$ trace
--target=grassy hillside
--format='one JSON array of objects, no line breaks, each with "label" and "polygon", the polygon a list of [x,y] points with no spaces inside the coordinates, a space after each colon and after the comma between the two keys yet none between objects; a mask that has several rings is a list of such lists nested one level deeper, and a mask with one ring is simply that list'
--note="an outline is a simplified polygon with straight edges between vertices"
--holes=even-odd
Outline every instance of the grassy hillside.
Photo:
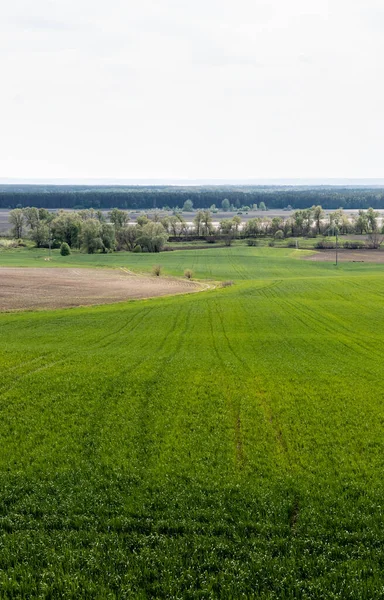
[{"label": "grassy hillside", "polygon": [[[190,267],[202,278],[235,280],[235,286],[188,296],[149,300],[95,308],[0,315],[1,348],[0,359],[0,587],[3,598],[317,598],[383,598],[384,531],[382,525],[383,516],[384,410],[382,388],[384,266],[363,264],[334,265],[297,261],[295,252],[272,249],[234,248],[218,250],[176,252],[160,255],[166,272],[175,275]],[[60,264],[125,266],[139,270],[150,269],[155,259],[147,255],[109,255],[101,257],[71,256]],[[34,264],[25,251],[22,264]]]}]

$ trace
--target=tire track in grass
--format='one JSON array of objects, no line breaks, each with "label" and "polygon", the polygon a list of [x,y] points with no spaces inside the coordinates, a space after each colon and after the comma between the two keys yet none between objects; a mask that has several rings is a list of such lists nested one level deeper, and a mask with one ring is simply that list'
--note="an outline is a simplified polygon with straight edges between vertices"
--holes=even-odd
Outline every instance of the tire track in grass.
[{"label": "tire track in grass", "polygon": [[57,365],[67,363],[71,360],[67,357],[42,365],[32,370],[27,373],[22,373],[21,375],[14,377],[11,383],[4,387],[0,388],[0,398],[4,396],[8,391],[14,388],[16,383],[20,382],[21,380],[26,379],[37,374],[38,373],[51,368]]},{"label": "tire track in grass", "polygon": [[[93,343],[93,348],[98,349],[105,348],[114,342],[116,337],[124,330],[128,327],[130,323],[139,317],[144,313],[143,317],[138,319],[138,323],[135,325],[135,329],[155,307],[145,307],[137,312],[126,320],[124,324],[114,331],[108,334],[101,337]],[[104,345],[100,343],[112,337],[113,339]]]},{"label": "tire track in grass", "polygon": [[[367,347],[360,338],[357,338],[351,334],[347,335],[339,330],[337,330],[329,325],[329,319],[327,320],[318,313],[308,308],[308,306],[301,303],[293,303],[285,298],[280,301],[290,308],[291,313],[308,328],[314,331],[323,330],[327,336],[335,337],[337,333],[337,342],[355,353],[374,355],[381,361],[382,359],[382,353],[369,346]],[[299,312],[306,317],[309,323],[302,318],[297,316]]]},{"label": "tire track in grass", "polygon": [[[241,421],[240,408],[238,404],[234,404],[231,392],[227,387],[226,400],[231,412],[234,423],[235,445],[235,458],[237,466],[240,470],[244,467],[245,461],[243,446]],[[218,361],[222,368],[222,373],[227,372],[227,365],[223,358],[221,353],[218,348],[213,326],[213,313],[211,305],[214,301],[207,301],[208,315],[213,348]]]},{"label": "tire track in grass", "polygon": [[[107,420],[104,416],[113,414],[108,400],[115,397],[112,392],[116,392],[116,385],[114,381],[103,388],[99,395],[97,407],[93,414],[84,443],[84,452],[90,462],[95,462],[102,446],[100,439],[100,431]],[[139,382],[139,386],[130,387],[130,392],[134,392],[135,388],[145,387],[144,392],[135,396],[140,399],[140,409],[138,413],[138,438],[148,439],[151,434],[150,424],[152,420],[152,415],[149,409],[149,401],[154,382],[158,382],[160,373],[164,368],[164,363],[168,362],[173,358],[169,356],[159,360],[159,367],[151,373],[151,377]],[[147,336],[148,342],[146,347],[150,346],[150,351],[144,356],[139,356],[135,362],[119,372],[119,378],[125,382],[132,381],[132,377],[140,368],[144,370],[147,363],[152,364],[153,356],[161,354],[161,350],[165,348],[172,334],[181,330],[178,326],[183,307],[181,304],[176,314],[171,321],[170,326],[165,335],[154,348],[151,336]],[[144,464],[148,460],[147,451],[143,450],[141,458]],[[122,403],[126,403],[126,390],[120,390]],[[137,440],[137,448],[152,445],[143,443]],[[145,316],[135,325],[134,330],[143,322]]]},{"label": "tire track in grass", "polygon": [[[267,422],[270,424],[282,456],[285,456],[287,460],[289,468],[293,467],[288,447],[280,426],[273,413],[272,408],[265,398],[265,393],[259,389],[258,397]],[[253,365],[251,365],[235,351],[230,341],[224,325],[224,320],[217,301],[216,299],[215,304],[216,310],[220,321],[222,330],[228,346],[233,356],[247,373],[251,373],[254,379],[257,381],[258,377],[255,371]],[[244,304],[244,300],[241,300],[242,305],[242,310],[238,311],[241,314],[248,315],[247,308]],[[241,413],[241,402],[238,408],[238,412],[239,418]],[[276,286],[276,282],[274,285],[268,286],[272,288]],[[243,447],[243,443],[241,440],[241,448]],[[238,430],[241,431],[241,426]],[[241,418],[239,424],[241,425]],[[263,288],[261,291],[265,291]]]}]

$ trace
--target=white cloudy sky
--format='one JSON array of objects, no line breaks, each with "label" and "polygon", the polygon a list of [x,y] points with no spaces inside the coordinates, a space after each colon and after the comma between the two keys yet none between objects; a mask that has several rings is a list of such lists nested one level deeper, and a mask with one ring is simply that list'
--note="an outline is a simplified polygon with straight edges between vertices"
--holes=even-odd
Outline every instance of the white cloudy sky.
[{"label": "white cloudy sky", "polygon": [[303,177],[384,177],[384,0],[0,0],[0,177],[51,178],[240,178]]}]

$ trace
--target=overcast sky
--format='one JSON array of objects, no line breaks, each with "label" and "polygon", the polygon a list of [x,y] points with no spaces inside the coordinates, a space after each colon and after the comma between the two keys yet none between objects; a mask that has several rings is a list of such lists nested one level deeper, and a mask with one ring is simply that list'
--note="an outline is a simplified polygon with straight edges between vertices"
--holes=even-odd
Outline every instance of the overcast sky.
[{"label": "overcast sky", "polygon": [[384,177],[384,0],[0,0],[0,178],[189,178]]}]

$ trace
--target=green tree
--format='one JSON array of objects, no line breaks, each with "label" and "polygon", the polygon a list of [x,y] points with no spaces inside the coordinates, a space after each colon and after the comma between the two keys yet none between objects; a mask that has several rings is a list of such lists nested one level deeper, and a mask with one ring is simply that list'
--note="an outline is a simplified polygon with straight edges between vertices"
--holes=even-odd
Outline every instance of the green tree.
[{"label": "green tree", "polygon": [[368,228],[370,233],[372,233],[378,230],[378,223],[379,213],[375,211],[370,206],[367,211],[366,215],[368,223]]},{"label": "green tree", "polygon": [[316,233],[319,234],[321,233],[321,225],[325,215],[323,208],[319,205],[312,207],[313,216],[315,223],[316,229]]},{"label": "green tree", "polygon": [[267,208],[264,202],[260,202],[259,205],[259,210],[264,211],[268,210],[267,209]]},{"label": "green tree", "polygon": [[54,214],[46,209],[44,208],[39,208],[38,210],[39,216],[39,220],[49,222],[53,220],[54,216]]},{"label": "green tree", "polygon": [[230,203],[228,199],[226,197],[222,202],[222,208],[225,212],[229,211],[230,207]]},{"label": "green tree", "polygon": [[38,223],[39,223],[39,212],[37,208],[33,207],[27,207],[23,209],[23,212],[27,226],[29,226],[31,230],[35,229],[36,228]]},{"label": "green tree", "polygon": [[115,226],[116,230],[120,228],[125,226],[129,220],[129,216],[127,212],[123,210],[119,210],[118,208],[114,208],[110,211],[109,215],[109,219],[114,226]]},{"label": "green tree", "polygon": [[116,235],[117,246],[118,250],[124,250],[133,251],[133,250],[137,244],[137,240],[139,236],[140,231],[140,227],[136,225],[128,225],[117,230]]},{"label": "green tree", "polygon": [[80,238],[81,246],[83,250],[89,254],[92,254],[104,247],[102,239],[102,225],[98,220],[94,219],[88,219],[83,222],[81,229]]},{"label": "green tree", "polygon": [[198,236],[202,235],[202,232],[204,215],[203,211],[199,210],[196,214],[193,220],[195,227],[196,231],[196,235]]},{"label": "green tree", "polygon": [[60,247],[60,255],[65,256],[67,256],[71,254],[70,248],[68,244],[65,242],[63,242]]},{"label": "green tree", "polygon": [[214,229],[213,225],[211,212],[209,210],[205,210],[203,211],[202,222],[202,231],[203,235],[210,235],[213,233]]},{"label": "green tree", "polygon": [[192,200],[189,199],[185,201],[183,207],[183,212],[192,212],[193,210],[193,204]]},{"label": "green tree", "polygon": [[49,226],[43,221],[38,220],[35,226],[31,230],[30,234],[30,238],[35,242],[36,247],[40,248],[43,247],[47,247],[49,242],[50,232]]},{"label": "green tree", "polygon": [[14,238],[18,239],[22,237],[24,222],[24,214],[22,209],[16,208],[18,209],[11,210],[9,214],[9,221],[12,226],[12,234]]},{"label": "green tree", "polygon": [[168,235],[160,223],[149,222],[141,228],[137,241],[137,242],[142,248],[146,248],[148,252],[160,252],[163,247],[168,239]]},{"label": "green tree", "polygon": [[235,215],[232,219],[235,235],[237,237],[239,233],[239,228],[241,224],[241,219],[239,216]]},{"label": "green tree", "polygon": [[137,219],[137,224],[142,227],[150,222],[147,216],[145,215],[139,215],[139,216]]},{"label": "green tree", "polygon": [[233,233],[234,225],[232,219],[224,219],[220,221],[219,226],[220,232],[224,235],[228,235]]},{"label": "green tree", "polygon": [[80,213],[60,211],[50,224],[53,237],[60,243],[65,242],[72,248],[74,247],[78,247],[80,243],[80,234],[83,224],[87,221],[82,221],[79,215]]},{"label": "green tree", "polygon": [[101,226],[102,251],[105,252],[108,250],[114,250],[116,242],[115,233],[115,229],[113,225],[106,223],[102,223]]}]

